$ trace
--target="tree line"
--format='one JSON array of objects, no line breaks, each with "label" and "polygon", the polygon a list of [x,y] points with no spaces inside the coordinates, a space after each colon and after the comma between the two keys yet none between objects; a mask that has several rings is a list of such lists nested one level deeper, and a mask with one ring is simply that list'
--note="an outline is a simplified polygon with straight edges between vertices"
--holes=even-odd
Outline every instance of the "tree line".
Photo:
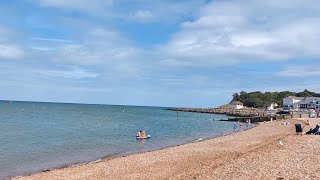
[{"label": "tree line", "polygon": [[283,104],[283,98],[290,96],[303,97],[320,97],[320,94],[305,89],[304,91],[296,93],[296,92],[287,91],[279,92],[263,92],[257,91],[248,93],[244,91],[242,91],[239,93],[235,93],[234,92],[232,101],[236,101],[234,100],[240,101],[245,105],[243,106],[258,108],[264,108],[271,104],[272,103],[276,103],[281,107]]}]

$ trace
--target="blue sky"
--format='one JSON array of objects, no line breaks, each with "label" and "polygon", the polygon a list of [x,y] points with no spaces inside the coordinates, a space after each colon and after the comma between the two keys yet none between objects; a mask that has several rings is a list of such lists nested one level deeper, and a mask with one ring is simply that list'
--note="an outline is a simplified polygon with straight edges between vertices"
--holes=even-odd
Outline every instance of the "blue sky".
[{"label": "blue sky", "polygon": [[0,99],[65,102],[111,104],[210,107],[228,103],[233,93],[241,91],[281,91],[285,90],[300,91],[307,89],[319,92],[320,40],[320,3],[316,0],[271,0],[267,1],[255,0],[242,1],[238,0],[164,0],[160,1],[140,0],[2,0],[0,4]]}]

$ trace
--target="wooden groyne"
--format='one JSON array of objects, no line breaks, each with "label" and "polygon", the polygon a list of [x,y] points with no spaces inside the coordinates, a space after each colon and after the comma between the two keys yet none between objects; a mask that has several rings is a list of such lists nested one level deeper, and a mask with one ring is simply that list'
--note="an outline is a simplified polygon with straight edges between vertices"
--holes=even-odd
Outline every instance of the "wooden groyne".
[{"label": "wooden groyne", "polygon": [[248,108],[244,109],[240,109],[220,108],[172,108],[167,110],[177,111],[190,112],[202,113],[221,114],[230,116],[234,116],[227,119],[229,120],[222,120],[225,121],[235,121],[246,122],[249,118],[252,123],[268,121],[274,120],[278,120],[296,118],[304,118],[309,116],[309,114],[305,112],[291,112],[290,114],[282,115],[277,114],[277,110],[268,110]]},{"label": "wooden groyne", "polygon": [[269,116],[276,113],[275,111],[268,111],[260,109],[238,109],[220,108],[173,108],[167,110],[179,111],[190,112],[205,113],[218,114],[222,114],[230,116],[241,117],[245,117],[260,116],[264,117]]}]

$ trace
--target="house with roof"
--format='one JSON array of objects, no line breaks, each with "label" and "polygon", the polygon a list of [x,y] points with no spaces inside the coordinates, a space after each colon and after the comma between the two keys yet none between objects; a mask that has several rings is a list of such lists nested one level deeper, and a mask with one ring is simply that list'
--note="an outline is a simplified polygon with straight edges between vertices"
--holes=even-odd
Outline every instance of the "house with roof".
[{"label": "house with roof", "polygon": [[304,98],[305,97],[301,97],[289,96],[290,97],[283,98],[283,109],[286,110],[298,110],[300,107],[300,103]]},{"label": "house with roof", "polygon": [[286,110],[292,110],[309,109],[314,109],[319,110],[320,108],[320,97],[296,97],[290,96],[283,99],[283,109]]},{"label": "house with roof", "polygon": [[229,104],[229,108],[234,109],[242,109],[243,107],[243,103],[239,101],[233,101]]},{"label": "house with roof", "polygon": [[305,97],[299,104],[299,108],[302,109],[318,109],[316,110],[320,109],[320,97]]}]

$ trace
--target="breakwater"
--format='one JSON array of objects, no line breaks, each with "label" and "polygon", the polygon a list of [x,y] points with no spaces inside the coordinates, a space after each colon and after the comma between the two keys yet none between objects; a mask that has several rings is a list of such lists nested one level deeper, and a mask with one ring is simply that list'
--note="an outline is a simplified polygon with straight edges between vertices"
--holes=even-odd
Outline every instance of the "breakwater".
[{"label": "breakwater", "polygon": [[230,116],[243,117],[249,117],[256,116],[267,117],[273,115],[275,115],[276,111],[268,111],[260,109],[249,109],[251,108],[245,109],[239,109],[221,108],[172,108],[167,110],[179,111],[192,112],[203,113],[222,114]]},{"label": "breakwater", "polygon": [[202,113],[221,114],[231,116],[233,116],[233,118],[228,118],[228,120],[222,120],[225,121],[236,121],[245,122],[249,119],[250,119],[252,123],[268,121],[275,120],[279,120],[295,118],[304,118],[309,116],[309,112],[290,112],[290,114],[277,114],[277,110],[267,110],[251,108],[242,109],[220,108],[171,108],[166,110],[177,111],[191,112]]}]

